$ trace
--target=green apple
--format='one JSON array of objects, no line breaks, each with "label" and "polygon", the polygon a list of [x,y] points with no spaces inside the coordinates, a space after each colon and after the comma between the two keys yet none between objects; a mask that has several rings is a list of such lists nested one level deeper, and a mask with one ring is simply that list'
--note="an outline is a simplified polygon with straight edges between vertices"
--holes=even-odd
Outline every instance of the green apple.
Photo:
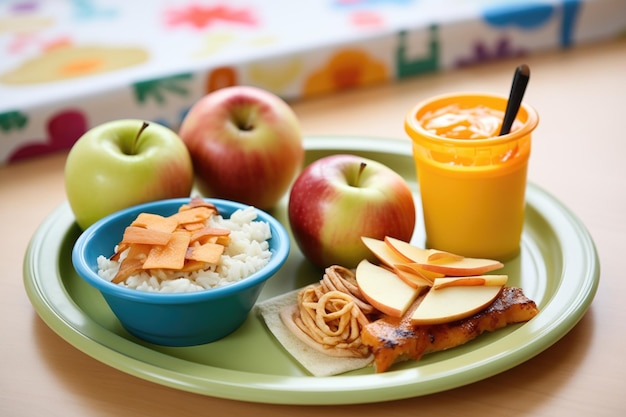
[{"label": "green apple", "polygon": [[177,134],[165,126],[133,119],[123,119],[105,123],[90,129],[74,144],[68,155],[65,166],[65,185],[68,201],[78,224],[83,230],[104,216],[133,205],[156,200],[189,196],[193,185],[194,175],[192,161],[186,146]]}]

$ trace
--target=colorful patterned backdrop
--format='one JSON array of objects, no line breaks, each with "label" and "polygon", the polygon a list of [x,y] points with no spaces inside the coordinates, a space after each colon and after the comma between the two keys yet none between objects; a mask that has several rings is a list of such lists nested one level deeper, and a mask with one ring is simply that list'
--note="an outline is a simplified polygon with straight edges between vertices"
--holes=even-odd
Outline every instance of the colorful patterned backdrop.
[{"label": "colorful patterned backdrop", "polygon": [[69,148],[87,128],[117,118],[143,118],[177,129],[188,108],[204,94],[227,85],[245,84],[260,86],[290,101],[432,72],[475,65],[492,60],[523,55],[551,48],[566,48],[626,33],[626,0],[311,0],[233,1],[165,0],[141,1],[111,0],[0,0],[0,164]]}]

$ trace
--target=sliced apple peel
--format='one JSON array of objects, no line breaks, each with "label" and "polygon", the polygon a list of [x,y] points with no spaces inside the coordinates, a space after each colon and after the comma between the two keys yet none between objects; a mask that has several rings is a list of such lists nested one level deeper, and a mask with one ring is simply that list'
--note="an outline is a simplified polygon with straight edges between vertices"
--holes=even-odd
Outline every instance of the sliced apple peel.
[{"label": "sliced apple peel", "polygon": [[428,257],[431,253],[427,250],[413,245],[407,242],[388,236],[384,237],[384,243],[399,256],[404,259],[404,262],[411,262],[421,264],[428,263]]},{"label": "sliced apple peel", "polygon": [[426,260],[430,263],[438,263],[436,262],[445,263],[459,261],[463,260],[464,256],[459,255],[448,252],[430,249]]},{"label": "sliced apple peel", "polygon": [[461,286],[499,286],[501,287],[505,285],[508,279],[508,275],[481,275],[483,276],[463,277],[444,277],[435,279],[432,285],[432,290],[437,290],[450,287]]},{"label": "sliced apple peel", "polygon": [[482,274],[502,268],[504,265],[498,261],[488,259],[470,258],[464,258],[460,261],[456,261],[443,264],[423,264],[422,268],[429,271],[442,273],[447,276],[456,276],[458,277]]},{"label": "sliced apple peel", "polygon": [[407,272],[410,272],[431,282],[432,283],[434,279],[438,278],[445,277],[445,274],[439,272],[427,270],[423,268],[421,264],[410,262],[406,263],[402,263],[396,264],[395,263],[394,268],[400,269]]},{"label": "sliced apple peel", "polygon": [[404,257],[408,262],[412,262],[419,265],[423,270],[440,273],[449,276],[467,276],[478,275],[502,268],[503,264],[497,260],[465,257],[463,256],[433,249],[424,249],[403,241],[390,237],[385,237],[384,242],[400,256]]},{"label": "sliced apple peel", "polygon": [[404,281],[408,284],[416,288],[431,287],[433,283],[434,278],[431,278],[422,274],[420,271],[413,268],[413,264],[402,263],[393,265],[393,271]]}]

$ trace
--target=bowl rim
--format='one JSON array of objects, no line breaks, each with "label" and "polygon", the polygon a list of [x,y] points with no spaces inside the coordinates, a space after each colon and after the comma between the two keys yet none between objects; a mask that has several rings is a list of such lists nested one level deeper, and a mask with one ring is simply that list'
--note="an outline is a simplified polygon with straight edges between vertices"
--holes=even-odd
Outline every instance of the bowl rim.
[{"label": "bowl rim", "polygon": [[[124,217],[136,216],[143,211],[156,210],[163,207],[178,206],[189,202],[192,197],[184,197],[159,200],[132,206],[108,215],[94,223],[80,234],[72,249],[72,264],[77,274],[86,282],[102,292],[104,296],[109,295],[129,300],[147,303],[170,304],[197,302],[226,297],[237,293],[242,290],[255,286],[271,278],[286,261],[290,250],[290,239],[284,226],[275,218],[266,212],[253,206],[257,214],[256,221],[263,221],[268,223],[272,234],[271,239],[277,242],[270,250],[272,254],[268,263],[260,270],[243,279],[224,286],[198,291],[174,293],[150,292],[124,287],[113,283],[101,277],[89,267],[89,263],[85,255],[85,250],[94,235],[111,222]],[[221,213],[230,215],[238,209],[244,209],[251,206],[243,203],[222,199],[201,197],[206,201],[215,205]]]}]

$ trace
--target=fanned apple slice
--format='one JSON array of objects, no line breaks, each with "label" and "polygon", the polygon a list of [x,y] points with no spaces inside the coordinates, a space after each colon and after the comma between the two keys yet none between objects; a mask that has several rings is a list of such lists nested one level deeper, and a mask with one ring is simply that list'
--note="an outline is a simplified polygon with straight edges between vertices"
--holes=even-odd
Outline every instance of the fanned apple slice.
[{"label": "fanned apple slice", "polygon": [[[404,281],[411,286],[418,289],[426,287],[431,287],[433,284],[434,277],[430,277],[421,273],[420,269],[415,269],[411,263],[402,263],[398,264],[393,264],[393,271]],[[430,271],[426,271],[428,275]]]},{"label": "fanned apple slice", "polygon": [[505,265],[498,261],[489,259],[473,258],[463,258],[463,260],[451,262],[444,264],[435,264],[427,263],[420,266],[425,270],[434,272],[438,272],[450,277],[462,277],[485,274],[487,272],[493,271],[501,268]]},{"label": "fanned apple slice", "polygon": [[431,253],[427,250],[416,246],[409,243],[393,237],[385,236],[384,241],[396,254],[404,259],[404,262],[411,262],[421,264],[428,263],[428,258]]},{"label": "fanned apple slice", "polygon": [[432,285],[432,290],[439,290],[444,288],[464,286],[499,286],[501,287],[505,285],[508,279],[508,275],[483,275],[479,276],[459,277],[447,277],[435,279]]},{"label": "fanned apple slice", "polygon": [[391,268],[398,263],[402,263],[406,261],[404,258],[391,248],[382,240],[377,239],[363,236],[361,240],[377,259],[387,266]]},{"label": "fanned apple slice", "polygon": [[404,281],[413,288],[422,289],[426,287],[430,287],[434,278],[439,277],[444,275],[429,271],[425,271],[413,263],[406,263],[405,258],[401,256],[388,245],[385,241],[369,237],[361,237],[362,241],[381,263],[391,269]]},{"label": "fanned apple slice", "polygon": [[398,267],[403,270],[412,272],[414,274],[429,280],[431,283],[437,278],[445,277],[445,274],[439,272],[426,270],[422,266],[422,264],[418,264],[413,262],[406,262],[408,263],[395,264],[394,267]]},{"label": "fanned apple slice", "polygon": [[373,264],[367,260],[363,260],[357,265],[356,272],[356,280],[362,294],[373,307],[386,314],[393,317],[401,317],[419,295],[419,290],[406,283],[393,272],[385,268]]},{"label": "fanned apple slice", "polygon": [[419,264],[428,263],[443,263],[460,261],[464,258],[463,256],[435,249],[424,249],[399,239],[387,236],[384,241],[397,256],[404,258],[406,262],[414,262]]},{"label": "fanned apple slice", "polygon": [[435,290],[430,290],[424,297],[411,316],[411,323],[415,325],[428,325],[446,323],[467,318],[480,311],[493,302],[502,289],[502,286],[451,286]]},{"label": "fanned apple slice", "polygon": [[[429,262],[428,258],[436,253],[441,251],[423,249],[406,242],[390,237],[386,237],[385,242],[400,255],[405,257],[410,262],[417,263],[422,269],[443,274],[447,276],[465,276],[480,275],[503,267],[502,263],[496,260],[488,259],[462,257],[458,260],[451,260],[447,262]],[[439,255],[440,259],[445,258],[451,258],[447,252]]]},{"label": "fanned apple slice", "polygon": [[430,263],[446,263],[450,262],[461,261],[465,257],[460,255],[459,255],[448,252],[435,250],[431,250],[431,253],[428,255],[427,260]]}]

